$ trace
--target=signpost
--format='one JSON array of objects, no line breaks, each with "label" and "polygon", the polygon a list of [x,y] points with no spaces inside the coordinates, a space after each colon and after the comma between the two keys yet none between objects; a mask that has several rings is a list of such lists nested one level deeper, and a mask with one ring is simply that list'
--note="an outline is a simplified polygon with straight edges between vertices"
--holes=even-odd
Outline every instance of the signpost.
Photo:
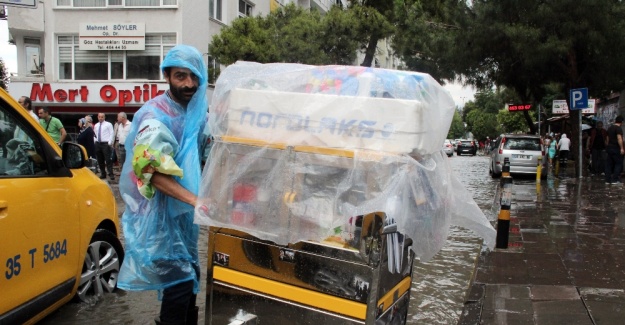
[{"label": "signpost", "polygon": [[578,127],[578,143],[579,141],[578,150],[578,174],[581,179],[582,177],[582,139],[582,109],[588,108],[588,88],[580,88],[576,89],[570,89],[570,101],[571,105],[570,109],[571,111],[575,110],[578,111],[579,124]]}]

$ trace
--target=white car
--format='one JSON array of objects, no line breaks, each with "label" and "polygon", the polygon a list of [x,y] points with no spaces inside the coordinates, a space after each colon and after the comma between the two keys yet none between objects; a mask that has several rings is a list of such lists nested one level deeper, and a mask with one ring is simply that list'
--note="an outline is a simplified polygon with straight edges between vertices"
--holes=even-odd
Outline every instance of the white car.
[{"label": "white car", "polygon": [[451,157],[452,156],[454,151],[454,147],[451,139],[446,139],[444,142],[443,147],[443,151],[448,155],[446,156]]}]

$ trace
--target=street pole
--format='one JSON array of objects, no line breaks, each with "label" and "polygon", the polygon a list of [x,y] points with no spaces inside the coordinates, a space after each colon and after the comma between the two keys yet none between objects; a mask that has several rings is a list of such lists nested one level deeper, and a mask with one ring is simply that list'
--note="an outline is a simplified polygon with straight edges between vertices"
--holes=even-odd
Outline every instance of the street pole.
[{"label": "street pole", "polygon": [[540,117],[541,113],[541,104],[539,104],[538,107],[538,134],[540,138],[541,136],[541,126],[540,121],[541,115]]},{"label": "street pole", "polygon": [[583,163],[582,156],[582,109],[578,110],[578,116],[579,120],[578,127],[579,132],[578,133],[578,143],[579,141],[578,150],[578,172],[579,178],[583,178],[582,171],[582,167]]}]

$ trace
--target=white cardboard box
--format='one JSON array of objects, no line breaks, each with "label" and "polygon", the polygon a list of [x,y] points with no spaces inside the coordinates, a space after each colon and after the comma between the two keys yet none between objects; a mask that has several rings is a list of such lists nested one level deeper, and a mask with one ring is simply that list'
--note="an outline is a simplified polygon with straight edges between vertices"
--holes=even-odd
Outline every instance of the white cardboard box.
[{"label": "white cardboard box", "polygon": [[428,133],[431,129],[428,123],[427,111],[421,101],[383,98],[360,97],[259,90],[233,89],[230,94],[226,117],[226,135],[249,138],[275,143],[283,143],[289,145],[306,145],[322,147],[352,149],[362,149],[400,153],[409,153],[415,150],[420,153],[430,153],[440,150],[440,144],[428,138]]}]

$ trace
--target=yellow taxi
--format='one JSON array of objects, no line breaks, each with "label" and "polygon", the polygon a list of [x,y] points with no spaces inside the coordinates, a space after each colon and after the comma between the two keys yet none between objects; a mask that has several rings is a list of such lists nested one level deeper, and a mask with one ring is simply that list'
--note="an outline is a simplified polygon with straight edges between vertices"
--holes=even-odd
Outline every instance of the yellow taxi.
[{"label": "yellow taxi", "polygon": [[60,148],[34,118],[5,91],[0,88],[0,290],[0,324],[35,323],[72,299],[93,303],[103,294],[116,290],[118,273],[125,253],[119,238],[121,232],[115,198],[109,186],[86,167],[87,157],[85,149],[77,144],[66,142]]}]

